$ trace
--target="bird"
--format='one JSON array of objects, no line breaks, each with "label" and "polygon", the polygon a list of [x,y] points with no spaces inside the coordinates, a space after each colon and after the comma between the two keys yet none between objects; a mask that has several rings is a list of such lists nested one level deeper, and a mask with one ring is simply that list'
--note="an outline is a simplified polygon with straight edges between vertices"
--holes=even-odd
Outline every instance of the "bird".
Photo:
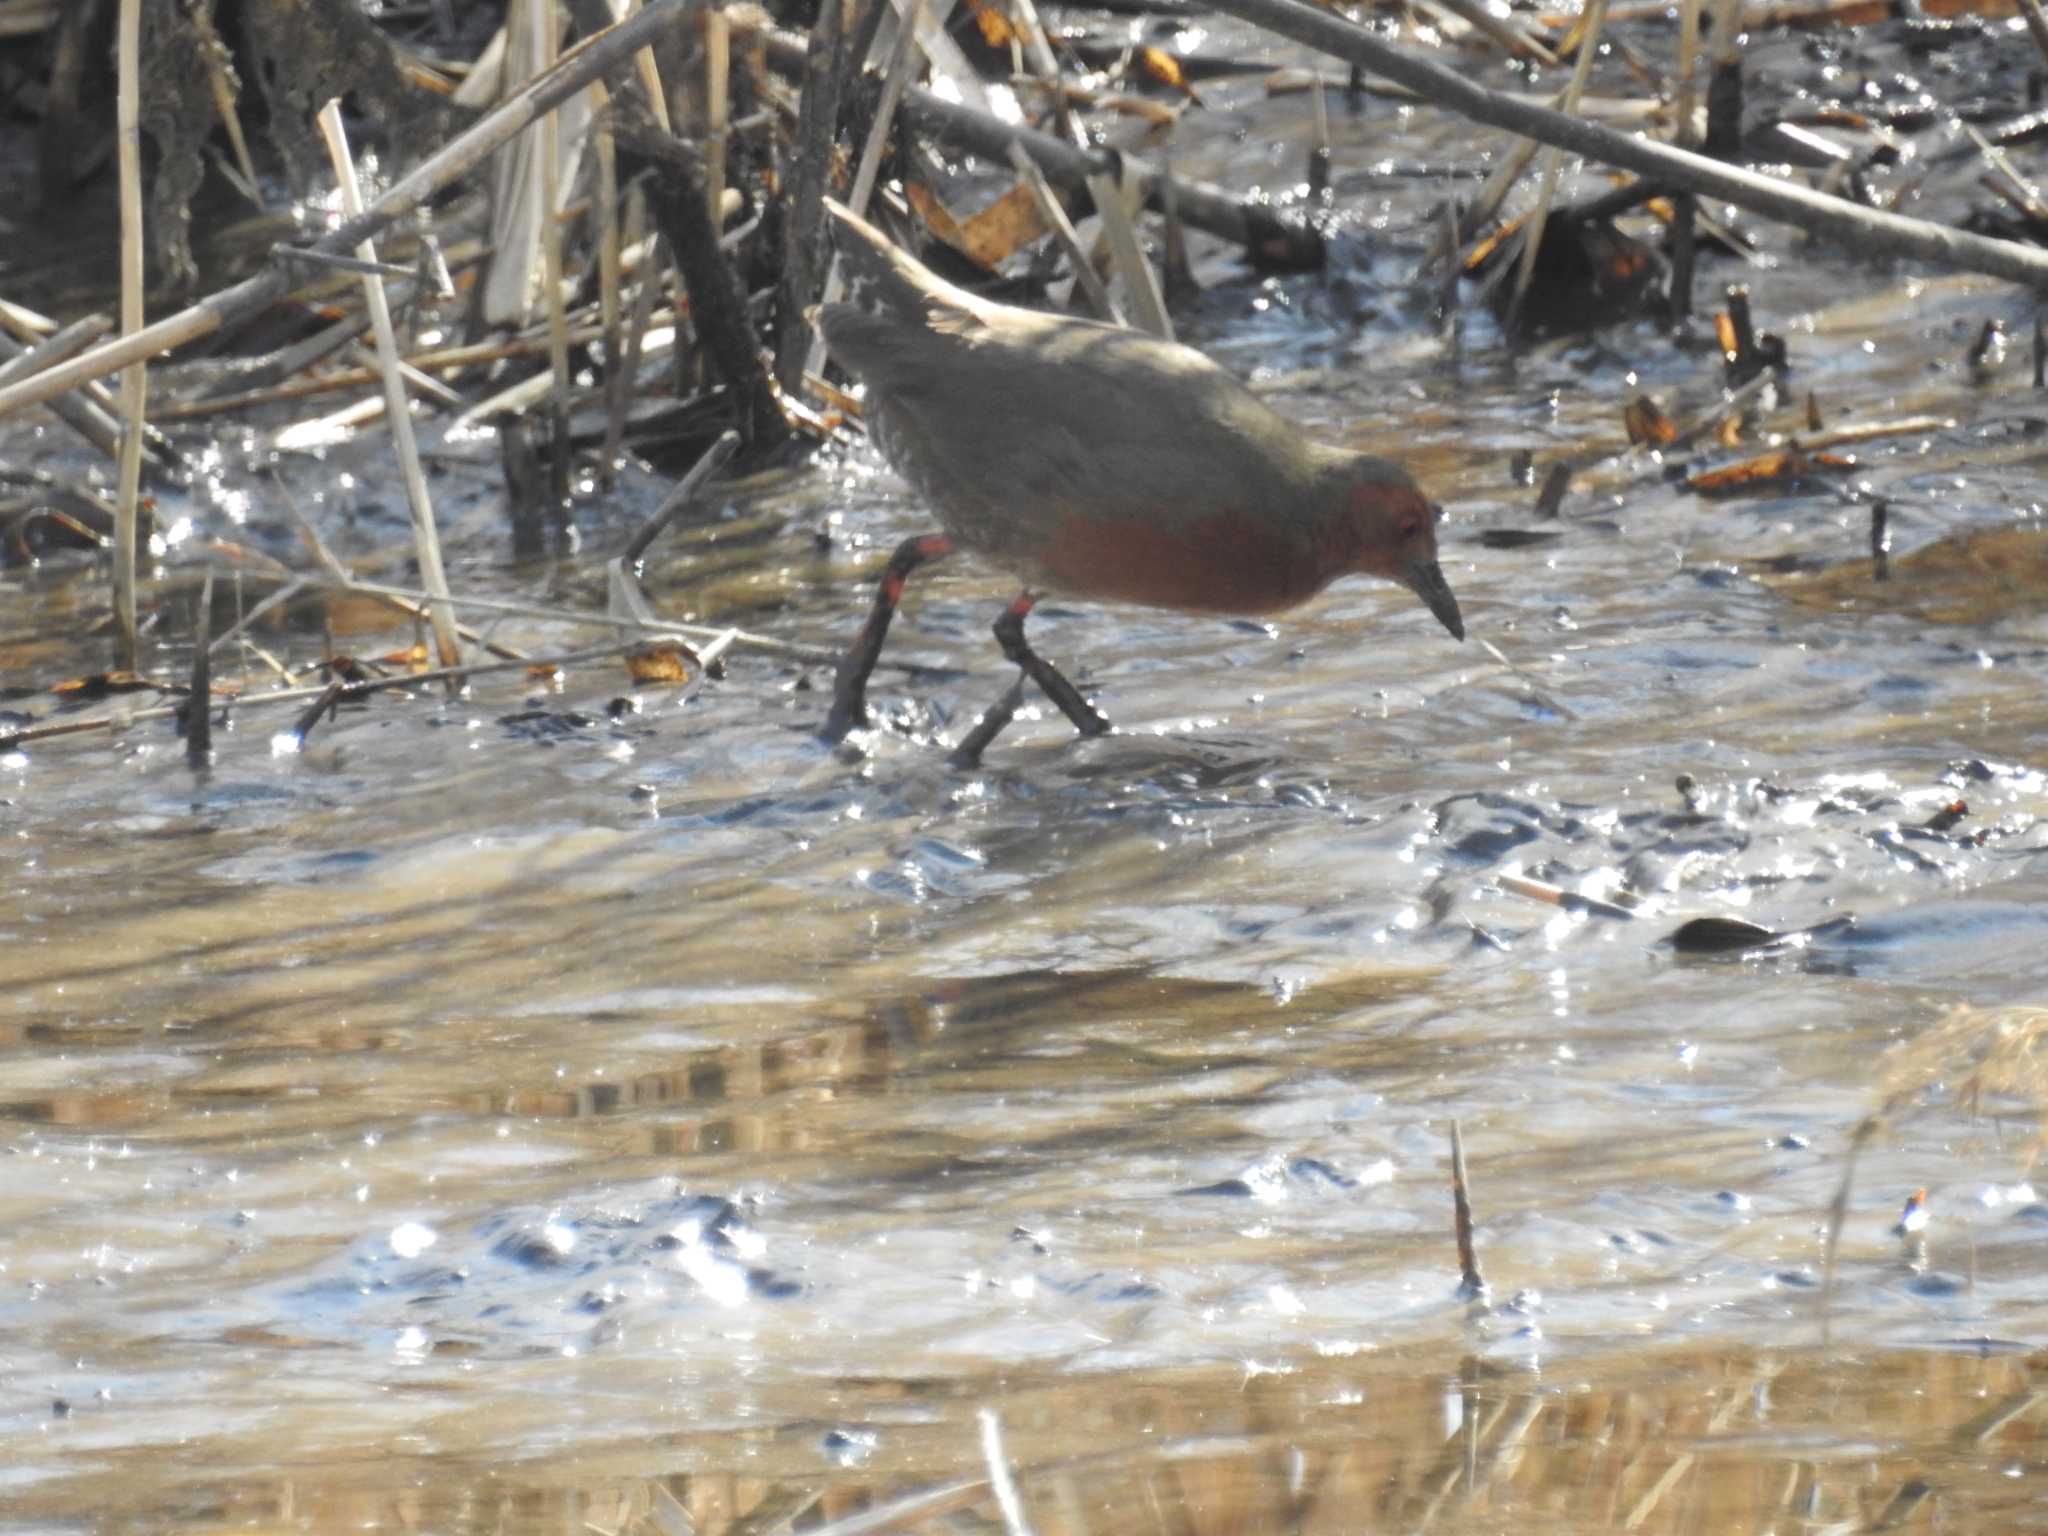
[{"label": "bird", "polygon": [[1464,639],[1463,615],[1438,561],[1436,508],[1398,462],[1310,439],[1202,352],[1131,329],[994,302],[944,280],[850,209],[827,198],[845,285],[843,298],[819,306],[813,317],[833,358],[865,385],[864,417],[883,455],[936,515],[940,529],[903,539],[884,569],[866,625],[839,663],[823,738],[832,744],[869,723],[865,689],[910,574],[923,564],[958,551],[976,555],[1024,583],[993,628],[1006,657],[1021,669],[1017,683],[954,752],[955,763],[972,765],[1021,704],[1023,678],[1033,680],[1084,737],[1109,732],[1109,721],[1025,641],[1023,622],[1043,594],[1230,616],[1267,615],[1300,605],[1346,574],[1362,573],[1407,585],[1454,638]]}]

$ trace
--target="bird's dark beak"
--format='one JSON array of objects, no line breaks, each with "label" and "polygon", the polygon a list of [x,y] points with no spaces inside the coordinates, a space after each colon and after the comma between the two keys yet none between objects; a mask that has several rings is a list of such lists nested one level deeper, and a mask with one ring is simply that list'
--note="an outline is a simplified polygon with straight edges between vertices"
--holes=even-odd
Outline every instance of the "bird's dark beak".
[{"label": "bird's dark beak", "polygon": [[1405,579],[1434,615],[1455,638],[1462,641],[1466,636],[1458,603],[1437,562],[1433,560],[1417,560],[1406,568]]}]

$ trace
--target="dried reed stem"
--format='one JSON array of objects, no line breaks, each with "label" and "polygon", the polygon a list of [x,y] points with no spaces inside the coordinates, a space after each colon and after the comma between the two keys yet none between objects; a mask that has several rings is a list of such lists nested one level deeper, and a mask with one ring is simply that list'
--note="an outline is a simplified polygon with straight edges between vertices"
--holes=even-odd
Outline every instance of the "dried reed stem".
[{"label": "dried reed stem", "polygon": [[1076,231],[1042,171],[1020,144],[1013,141],[1009,147],[1009,159],[1032,196],[1040,214],[1065,252],[1073,268],[1077,282],[1100,318],[1121,326],[1127,323],[1089,258]]},{"label": "dried reed stem", "polygon": [[[541,205],[540,230],[548,325],[550,365],[554,380],[554,405],[557,413],[566,413],[569,395],[568,326],[563,296],[563,264],[560,213],[562,208],[560,114],[551,110],[541,119],[539,188]],[[534,35],[535,77],[545,77],[558,63],[558,30],[554,0],[544,0]],[[556,455],[566,452],[565,430],[556,432]]]},{"label": "dried reed stem", "polygon": [[626,384],[621,369],[624,340],[621,296],[622,274],[620,214],[617,180],[616,147],[606,120],[607,91],[600,82],[590,87],[592,120],[595,125],[597,162],[595,197],[598,219],[599,308],[606,367],[607,428],[604,452],[598,466],[601,485],[608,489],[614,483],[616,441],[610,425],[622,416]]},{"label": "dried reed stem", "polygon": [[212,686],[210,637],[215,572],[209,567],[206,572],[199,597],[195,623],[195,635],[185,727],[187,764],[195,772],[203,774],[210,768],[212,760],[211,724]]},{"label": "dried reed stem", "polygon": [[1143,198],[1143,181],[1127,177],[1119,164],[1118,174],[1096,173],[1086,179],[1115,264],[1133,308],[1135,322],[1142,330],[1168,341],[1176,339],[1155,274],[1143,251],[1136,232],[1132,206]]},{"label": "dried reed stem", "polygon": [[112,320],[98,314],[85,317],[55,332],[32,346],[25,346],[4,331],[0,331],[0,355],[9,359],[0,366],[0,388],[74,357],[100,339],[112,326]]},{"label": "dried reed stem", "polygon": [[[662,282],[666,264],[659,261],[659,243],[651,240],[636,271],[631,313],[620,356],[611,359],[614,372],[607,380],[607,422],[600,459],[609,474],[619,461],[633,387],[642,358],[653,302]],[[636,185],[629,194],[626,215],[625,240],[636,247],[645,236],[646,210],[644,195]]]},{"label": "dried reed stem", "polygon": [[[431,623],[443,668],[459,668],[461,657],[432,508],[420,462],[392,318],[381,276],[366,273],[362,280],[384,381],[386,410],[413,518],[417,556],[429,599]],[[340,100],[331,100],[321,110],[318,121],[335,171],[345,214],[352,222],[362,214],[363,203],[340,114]],[[376,260],[373,242],[365,238],[356,251],[366,261]]]},{"label": "dried reed stem", "polygon": [[[124,336],[133,337],[144,331],[144,261],[140,145],[140,48],[141,0],[121,0],[117,33],[119,198],[121,215],[121,319]],[[128,366],[122,380],[119,473],[113,569],[113,594],[117,668],[132,671],[137,667],[136,553],[140,472],[147,390],[145,362],[139,357]]]},{"label": "dried reed stem", "polygon": [[724,9],[714,4],[704,12],[706,138],[704,148],[706,190],[709,215],[715,228],[722,229],[728,138],[730,126],[729,93],[731,25]]},{"label": "dried reed stem", "polygon": [[741,446],[741,438],[736,431],[727,428],[715,441],[677,485],[673,488],[657,511],[630,540],[619,558],[622,565],[629,567],[638,563],[656,538],[696,496],[706,482],[731,459]]},{"label": "dried reed stem", "polygon": [[1463,1299],[1474,1300],[1485,1296],[1487,1288],[1477,1260],[1461,1123],[1455,1117],[1451,1123],[1452,1165],[1455,1238],[1461,1273],[1459,1293]]}]

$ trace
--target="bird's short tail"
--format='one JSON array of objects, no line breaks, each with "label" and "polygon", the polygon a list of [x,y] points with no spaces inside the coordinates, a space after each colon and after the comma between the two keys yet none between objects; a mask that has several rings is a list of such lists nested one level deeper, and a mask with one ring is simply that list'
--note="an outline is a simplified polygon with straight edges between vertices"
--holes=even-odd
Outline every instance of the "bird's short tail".
[{"label": "bird's short tail", "polygon": [[827,198],[823,204],[836,224],[835,243],[841,259],[847,302],[859,307],[908,317],[930,314],[933,310],[974,309],[976,300],[943,280],[889,240],[881,231],[837,201]]}]

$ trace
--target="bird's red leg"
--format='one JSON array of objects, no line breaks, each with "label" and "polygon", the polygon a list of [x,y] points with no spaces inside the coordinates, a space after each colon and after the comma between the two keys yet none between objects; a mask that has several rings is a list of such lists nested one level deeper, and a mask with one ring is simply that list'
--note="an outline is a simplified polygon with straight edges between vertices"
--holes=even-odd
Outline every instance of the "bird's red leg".
[{"label": "bird's red leg", "polygon": [[1024,636],[1024,621],[1039,599],[1026,589],[1018,595],[994,624],[993,631],[1007,658],[1019,666],[1058,707],[1084,737],[1100,736],[1111,731],[1110,722],[1093,708],[1057,669],[1031,649]]},{"label": "bird's red leg", "polygon": [[949,756],[949,763],[953,768],[970,770],[980,767],[983,751],[1012,721],[1024,698],[1024,677],[1020,674],[1000,700],[985,711],[975,726],[960,742]]},{"label": "bird's red leg", "polygon": [[[1053,700],[1084,737],[1108,733],[1111,724],[1083,699],[1073,684],[1030,648],[1023,635],[1024,619],[1036,604],[1037,597],[1028,590],[1021,592],[994,624],[994,632],[1006,655]],[[985,748],[1010,724],[1023,701],[1023,680],[1021,676],[997,703],[989,708],[948,757],[952,767],[969,769],[978,767]]]},{"label": "bird's red leg", "polygon": [[820,737],[829,743],[838,743],[853,729],[868,724],[864,689],[875,666],[908,577],[918,566],[953,552],[953,540],[940,532],[906,538],[895,550],[879,582],[870,615],[859,637],[839,663],[835,676],[833,705]]}]

